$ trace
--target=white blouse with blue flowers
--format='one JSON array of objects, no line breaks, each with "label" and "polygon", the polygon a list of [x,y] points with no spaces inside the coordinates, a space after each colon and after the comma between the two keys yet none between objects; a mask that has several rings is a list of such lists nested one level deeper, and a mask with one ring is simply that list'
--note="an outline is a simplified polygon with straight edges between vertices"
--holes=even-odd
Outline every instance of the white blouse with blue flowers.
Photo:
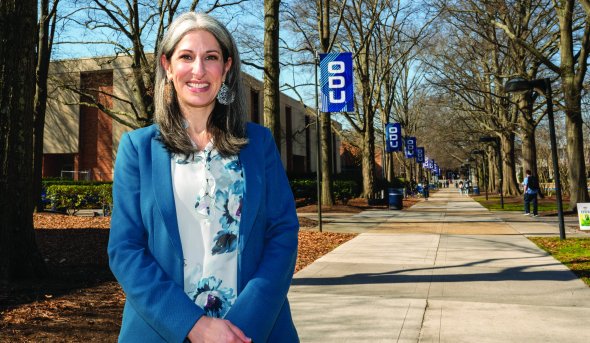
[{"label": "white blouse with blue flowers", "polygon": [[244,187],[244,179],[241,165],[237,156],[222,157],[210,142],[205,148],[188,159],[180,155],[172,155],[171,168],[177,217],[184,258],[184,292],[211,317],[223,318],[235,301],[237,294],[238,237]]}]

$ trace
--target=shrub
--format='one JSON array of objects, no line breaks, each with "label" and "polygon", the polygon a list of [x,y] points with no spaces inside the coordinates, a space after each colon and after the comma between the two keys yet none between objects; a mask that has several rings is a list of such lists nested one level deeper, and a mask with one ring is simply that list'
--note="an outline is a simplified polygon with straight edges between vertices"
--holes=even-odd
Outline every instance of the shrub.
[{"label": "shrub", "polygon": [[[316,180],[306,179],[295,179],[289,181],[295,198],[299,199],[317,200],[317,184]],[[358,183],[353,180],[335,180],[333,183],[333,191],[335,200],[341,200],[355,198],[360,194],[360,189]]]},{"label": "shrub", "polygon": [[102,207],[104,210],[106,206],[112,203],[112,184],[102,184],[100,185],[52,185],[47,187],[46,196],[54,210],[66,212],[67,214],[72,215],[82,208],[91,208]]}]

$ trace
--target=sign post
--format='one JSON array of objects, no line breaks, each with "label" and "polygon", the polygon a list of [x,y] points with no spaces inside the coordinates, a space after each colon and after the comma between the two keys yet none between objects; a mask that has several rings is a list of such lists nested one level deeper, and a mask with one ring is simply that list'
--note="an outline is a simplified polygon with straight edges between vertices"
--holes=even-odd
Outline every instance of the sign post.
[{"label": "sign post", "polygon": [[321,188],[321,182],[320,178],[321,170],[321,155],[320,157],[321,146],[320,123],[319,124],[320,111],[325,112],[350,112],[354,111],[354,91],[352,53],[347,52],[341,53],[324,53],[316,55],[316,62],[320,69],[321,91],[321,107],[318,103],[320,97],[318,94],[318,68],[316,67],[315,79],[316,85],[316,107],[317,111],[316,120],[317,142],[317,165],[316,169],[317,179],[317,194],[319,230],[322,233]]}]

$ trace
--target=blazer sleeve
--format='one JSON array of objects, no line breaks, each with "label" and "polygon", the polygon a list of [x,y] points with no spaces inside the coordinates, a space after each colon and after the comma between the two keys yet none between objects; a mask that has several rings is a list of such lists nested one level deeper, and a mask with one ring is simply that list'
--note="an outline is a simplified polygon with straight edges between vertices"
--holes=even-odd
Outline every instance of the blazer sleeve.
[{"label": "blazer sleeve", "polygon": [[225,318],[229,320],[240,328],[256,342],[266,342],[281,310],[286,301],[295,266],[297,254],[299,222],[296,214],[294,198],[275,143],[268,130],[264,128],[263,151],[264,169],[266,181],[264,185],[265,202],[260,205],[266,207],[265,211],[267,215],[263,251],[259,266],[253,277],[249,280],[231,308]]},{"label": "blazer sleeve", "polygon": [[[168,342],[183,342],[194,324],[204,313],[184,292],[183,288],[176,283],[171,278],[161,267],[148,248],[146,231],[143,225],[140,202],[142,197],[149,196],[140,194],[141,186],[141,175],[138,148],[127,133],[122,137],[119,147],[115,165],[113,191],[114,208],[112,217],[108,248],[109,262],[112,271],[122,287],[130,304],[143,320]],[[142,336],[142,332],[137,332],[138,337]]]}]

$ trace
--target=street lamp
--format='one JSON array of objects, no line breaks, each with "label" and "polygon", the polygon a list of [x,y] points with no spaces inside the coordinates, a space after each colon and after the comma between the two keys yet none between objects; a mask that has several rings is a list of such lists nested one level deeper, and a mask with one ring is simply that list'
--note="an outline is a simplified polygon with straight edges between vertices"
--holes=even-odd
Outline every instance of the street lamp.
[{"label": "street lamp", "polygon": [[551,151],[554,174],[557,203],[560,239],[566,239],[563,214],[562,198],[559,169],[558,162],[557,147],[554,120],[552,94],[551,80],[547,78],[531,80],[527,80],[522,78],[515,78],[506,82],[505,87],[505,91],[508,93],[519,93],[531,91],[536,91],[544,95],[546,99],[550,136]]},{"label": "street lamp", "polygon": [[503,165],[500,146],[500,138],[496,136],[486,136],[479,139],[480,142],[491,143],[493,144],[497,155],[498,161],[499,184],[500,192],[501,208],[504,209],[503,186]]}]

